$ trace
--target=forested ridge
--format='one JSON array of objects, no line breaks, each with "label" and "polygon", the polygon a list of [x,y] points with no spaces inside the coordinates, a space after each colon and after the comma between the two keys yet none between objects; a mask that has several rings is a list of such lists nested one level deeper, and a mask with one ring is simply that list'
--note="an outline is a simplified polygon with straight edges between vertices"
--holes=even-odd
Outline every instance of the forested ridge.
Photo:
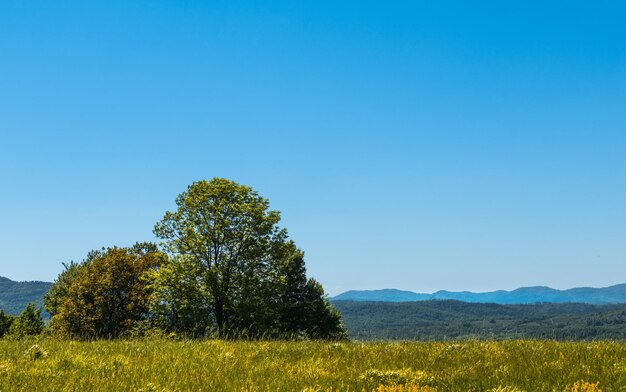
[{"label": "forested ridge", "polygon": [[555,304],[547,303],[528,305],[507,305],[472,303],[449,300],[394,303],[383,302],[332,301],[333,306],[339,310],[350,337],[356,339],[444,340],[453,339],[519,339],[534,338],[564,340],[626,339],[626,304],[612,305],[597,305],[574,303]]},{"label": "forested ridge", "polygon": [[49,290],[51,283],[37,281],[19,282],[11,280],[5,277],[0,276],[0,308],[6,313],[16,315],[20,313],[31,302],[41,306],[43,295]]}]

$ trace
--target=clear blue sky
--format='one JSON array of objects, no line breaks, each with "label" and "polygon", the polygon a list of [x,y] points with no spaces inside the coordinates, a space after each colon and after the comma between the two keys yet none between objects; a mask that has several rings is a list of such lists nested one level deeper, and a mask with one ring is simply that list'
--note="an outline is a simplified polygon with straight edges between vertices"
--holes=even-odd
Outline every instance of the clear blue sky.
[{"label": "clear blue sky", "polygon": [[621,1],[463,1],[332,1],[243,3],[231,1],[37,1],[7,0],[0,2],[0,274],[18,280],[54,280],[63,261],[81,260],[90,249],[153,239],[152,227],[173,204],[176,196],[195,180],[225,177],[254,187],[283,213],[283,224],[306,254],[308,269],[333,294],[349,289],[398,288],[426,292],[442,289],[479,291],[540,284],[554,287],[605,286],[626,281],[626,8]]}]

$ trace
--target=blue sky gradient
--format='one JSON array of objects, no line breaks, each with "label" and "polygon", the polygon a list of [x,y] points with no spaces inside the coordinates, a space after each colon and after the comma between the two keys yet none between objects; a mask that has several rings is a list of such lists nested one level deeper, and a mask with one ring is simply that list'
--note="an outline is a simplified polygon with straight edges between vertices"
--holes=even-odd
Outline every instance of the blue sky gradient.
[{"label": "blue sky gradient", "polygon": [[427,292],[442,289],[483,291],[541,284],[554,287],[605,286],[626,281],[626,6],[620,1],[430,2],[318,1],[314,2],[148,1],[7,1],[0,3],[0,274],[18,280],[52,280],[61,271],[61,262],[82,259],[90,249],[154,239],[150,230],[192,181],[222,176],[252,186],[283,213],[283,224],[306,254],[308,270],[333,294],[346,290],[391,287]]}]

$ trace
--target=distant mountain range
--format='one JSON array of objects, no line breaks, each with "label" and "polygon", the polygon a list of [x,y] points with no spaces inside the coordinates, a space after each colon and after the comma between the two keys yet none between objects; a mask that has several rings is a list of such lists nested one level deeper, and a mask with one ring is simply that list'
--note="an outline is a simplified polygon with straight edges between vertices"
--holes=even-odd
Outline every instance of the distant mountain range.
[{"label": "distant mountain range", "polygon": [[510,291],[501,290],[490,292],[477,293],[465,291],[461,292],[440,291],[430,294],[418,293],[393,289],[371,290],[354,290],[348,291],[331,298],[331,301],[363,301],[386,302],[403,302],[437,300],[454,300],[473,303],[518,304],[551,303],[576,303],[599,304],[611,304],[626,303],[626,283],[604,288],[596,288],[584,287],[565,290],[558,290],[543,286],[525,287]]},{"label": "distant mountain range", "polygon": [[9,314],[19,314],[28,304],[32,302],[41,307],[43,297],[52,284],[48,282],[33,281],[29,282],[16,282],[4,277],[0,277],[0,309]]}]

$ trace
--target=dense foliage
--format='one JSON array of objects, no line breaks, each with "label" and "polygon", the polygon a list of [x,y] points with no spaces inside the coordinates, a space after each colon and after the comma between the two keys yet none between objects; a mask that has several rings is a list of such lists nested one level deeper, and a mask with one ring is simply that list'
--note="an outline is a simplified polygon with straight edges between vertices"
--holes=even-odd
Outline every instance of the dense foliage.
[{"label": "dense foliage", "polygon": [[269,209],[269,202],[260,196],[251,188],[228,180],[216,178],[210,181],[200,181],[193,184],[176,199],[177,210],[166,214],[155,227],[154,233],[164,241],[164,246],[170,256],[167,264],[152,276],[154,283],[151,310],[159,326],[167,331],[203,334],[214,332],[219,336],[284,336],[303,335],[316,338],[342,338],[344,334],[339,315],[326,300],[322,287],[314,281],[306,278],[303,254],[287,236],[286,230],[279,227],[280,213]]},{"label": "dense foliage", "polygon": [[148,299],[151,293],[145,278],[148,272],[156,269],[164,262],[164,257],[153,244],[144,243],[128,248],[110,248],[100,251],[91,252],[82,263],[71,263],[60,275],[45,298],[45,306],[52,316],[52,324],[56,333],[62,336],[90,338],[107,337],[115,337],[127,334],[143,320],[147,317],[148,307]]},{"label": "dense foliage", "polygon": [[40,282],[36,281],[30,282],[16,282],[4,277],[0,276],[0,308],[7,314],[17,315],[23,311],[29,303],[34,303],[40,307],[42,297],[49,289],[51,285],[49,282]]},{"label": "dense foliage", "polygon": [[8,334],[12,337],[16,339],[22,338],[28,336],[35,336],[41,334],[45,325],[41,314],[41,309],[35,307],[35,304],[31,303],[24,310],[20,315],[11,320]]},{"label": "dense foliage", "polygon": [[616,305],[596,305],[571,303],[561,304],[511,305],[482,304],[445,300],[396,303],[382,302],[368,302],[334,301],[334,305],[341,313],[351,338],[360,339],[406,339],[429,340],[464,339],[517,339],[538,338],[562,340],[618,339],[626,341],[626,304]]},{"label": "dense foliage", "polygon": [[299,342],[188,340],[153,339],[80,342],[39,339],[35,340],[0,341],[0,391],[22,391],[228,391],[421,392],[515,392],[556,391],[575,392],[622,391],[626,383],[626,344],[613,342],[558,343],[553,341],[451,342],[337,342],[303,341]]}]

